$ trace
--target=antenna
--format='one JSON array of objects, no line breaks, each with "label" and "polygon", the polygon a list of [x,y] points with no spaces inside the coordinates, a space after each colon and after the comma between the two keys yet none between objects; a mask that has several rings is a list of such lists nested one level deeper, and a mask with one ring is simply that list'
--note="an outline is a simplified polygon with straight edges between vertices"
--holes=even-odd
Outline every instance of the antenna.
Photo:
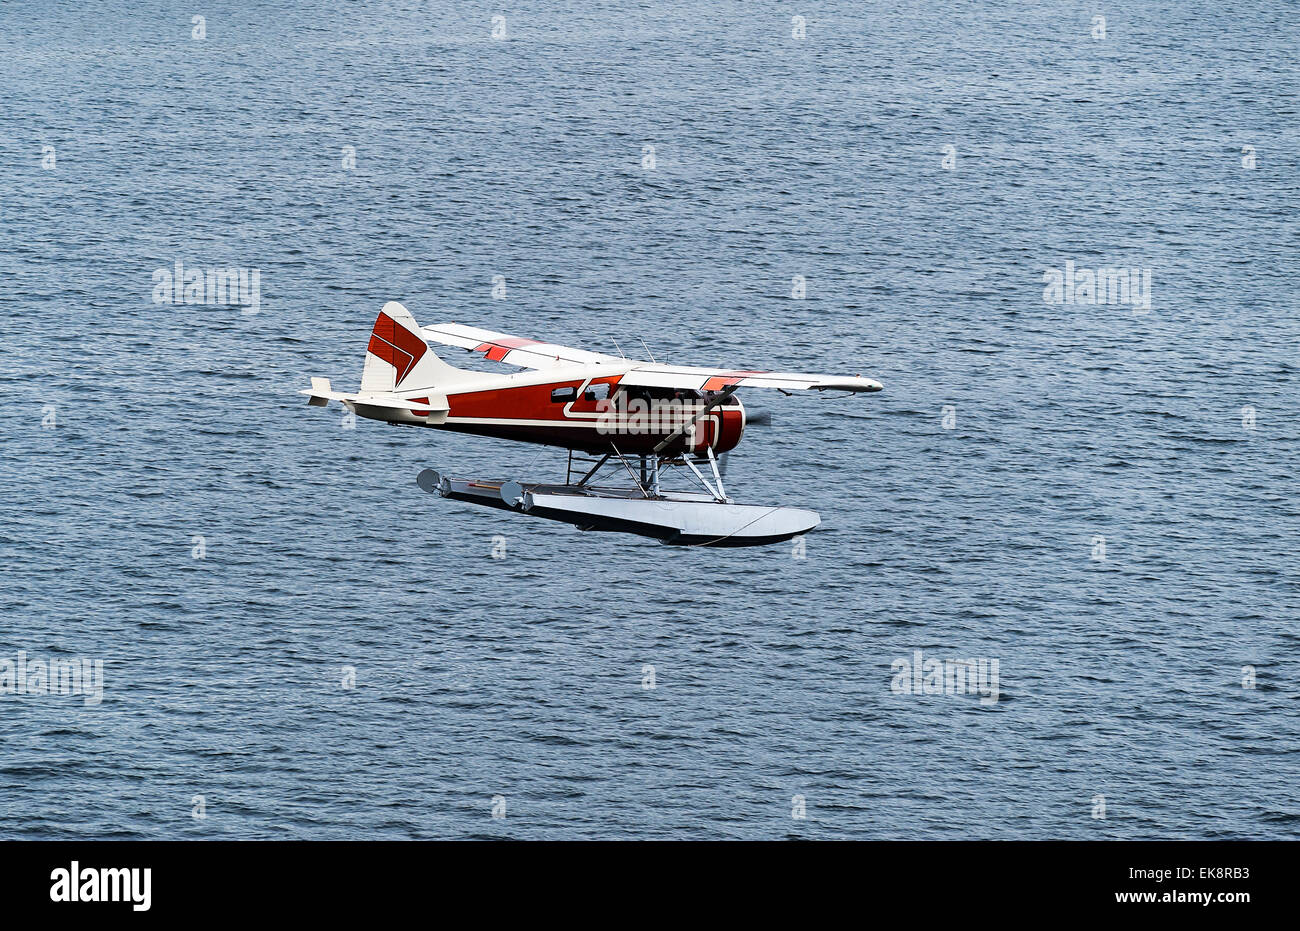
[{"label": "antenna", "polygon": [[651,361],[657,364],[657,361],[649,349],[643,338],[638,337],[639,341],[642,343],[643,347],[648,355],[650,355]]},{"label": "antenna", "polygon": [[612,337],[611,336],[611,340],[615,343],[615,345],[618,350],[621,357],[626,360],[626,357],[618,343],[617,340]]}]

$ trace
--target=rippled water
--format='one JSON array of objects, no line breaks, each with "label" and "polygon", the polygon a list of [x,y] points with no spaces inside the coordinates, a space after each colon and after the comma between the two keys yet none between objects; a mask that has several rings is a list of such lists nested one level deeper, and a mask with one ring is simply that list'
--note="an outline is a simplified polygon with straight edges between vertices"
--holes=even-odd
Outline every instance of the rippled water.
[{"label": "rippled water", "polygon": [[[1297,324],[1297,43],[1293,7],[1264,3],[1242,9],[1167,1],[1109,9],[1105,39],[1092,38],[1094,8],[1078,4],[809,4],[804,39],[794,39],[789,5],[657,3],[463,5],[254,3],[60,5],[6,2],[0,12],[3,419],[0,656],[101,658],[103,704],[72,696],[0,695],[0,835],[11,837],[1219,838],[1298,835]],[[729,486],[743,500],[813,506],[824,518],[800,560],[790,544],[736,551],[681,549],[501,514],[421,494],[419,470],[551,480],[563,453],[362,421],[352,430],[294,393],[313,374],[354,385],[370,321],[385,300],[401,299],[422,323],[455,321],[607,351],[641,345],[671,361],[870,375],[887,389],[859,399],[749,395],[775,416],[730,458]],[[259,269],[261,308],[154,304],[151,274],[176,262]],[[1043,272],[1066,264],[1151,269],[1151,310],[1045,303]],[[999,661],[1000,700],[893,692],[891,663],[915,652]]]}]

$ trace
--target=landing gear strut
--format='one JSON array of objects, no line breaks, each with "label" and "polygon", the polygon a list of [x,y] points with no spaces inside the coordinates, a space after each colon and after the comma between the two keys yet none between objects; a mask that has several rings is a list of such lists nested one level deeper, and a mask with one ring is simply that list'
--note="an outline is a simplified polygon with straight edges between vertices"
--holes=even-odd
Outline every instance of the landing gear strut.
[{"label": "landing gear strut", "polygon": [[[686,465],[711,497],[719,503],[733,503],[725,488],[718,458],[711,447],[706,447],[703,455],[682,454],[674,456],[663,456],[652,453],[634,456],[623,454],[611,443],[611,451],[598,458],[580,458],[576,461],[595,463],[574,483],[574,452],[570,451],[565,483],[576,489],[591,488],[593,479],[613,458],[624,468],[643,497],[660,499],[664,495],[661,485],[662,470],[664,466]],[[708,466],[713,481],[700,470],[703,464]],[[640,461],[635,472],[629,463],[634,458]]]}]

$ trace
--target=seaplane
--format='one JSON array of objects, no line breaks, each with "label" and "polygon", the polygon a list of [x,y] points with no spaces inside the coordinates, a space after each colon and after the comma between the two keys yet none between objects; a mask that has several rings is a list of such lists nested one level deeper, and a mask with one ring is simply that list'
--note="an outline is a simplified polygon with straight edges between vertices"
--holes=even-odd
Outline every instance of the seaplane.
[{"label": "seaplane", "polygon": [[[321,408],[336,400],[358,416],[399,426],[425,427],[566,449],[568,456],[564,483],[454,478],[426,468],[416,477],[419,488],[442,497],[571,524],[583,530],[634,533],[674,545],[730,547],[770,544],[806,534],[821,523],[818,513],[803,508],[737,503],[724,488],[725,456],[741,442],[748,422],[746,409],[734,392],[742,388],[860,393],[881,391],[883,385],[869,378],[679,366],[588,351],[453,323],[419,326],[407,308],[395,301],[384,304],[371,330],[358,392],[335,392],[329,378],[311,377],[307,403]],[[490,361],[522,369],[504,374],[452,367],[431,350],[430,343],[470,351]],[[597,483],[602,470],[620,476],[618,485]],[[689,490],[669,490],[677,476],[694,483]]]}]

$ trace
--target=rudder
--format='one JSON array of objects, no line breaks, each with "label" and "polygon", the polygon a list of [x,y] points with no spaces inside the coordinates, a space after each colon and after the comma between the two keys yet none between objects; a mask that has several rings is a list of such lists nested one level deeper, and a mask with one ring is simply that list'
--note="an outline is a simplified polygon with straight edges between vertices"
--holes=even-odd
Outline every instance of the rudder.
[{"label": "rudder", "polygon": [[420,333],[418,324],[408,310],[399,302],[391,301],[383,306],[374,324],[367,348],[360,387],[363,392],[400,392],[429,388],[454,379],[460,371],[442,361],[430,348]]}]

